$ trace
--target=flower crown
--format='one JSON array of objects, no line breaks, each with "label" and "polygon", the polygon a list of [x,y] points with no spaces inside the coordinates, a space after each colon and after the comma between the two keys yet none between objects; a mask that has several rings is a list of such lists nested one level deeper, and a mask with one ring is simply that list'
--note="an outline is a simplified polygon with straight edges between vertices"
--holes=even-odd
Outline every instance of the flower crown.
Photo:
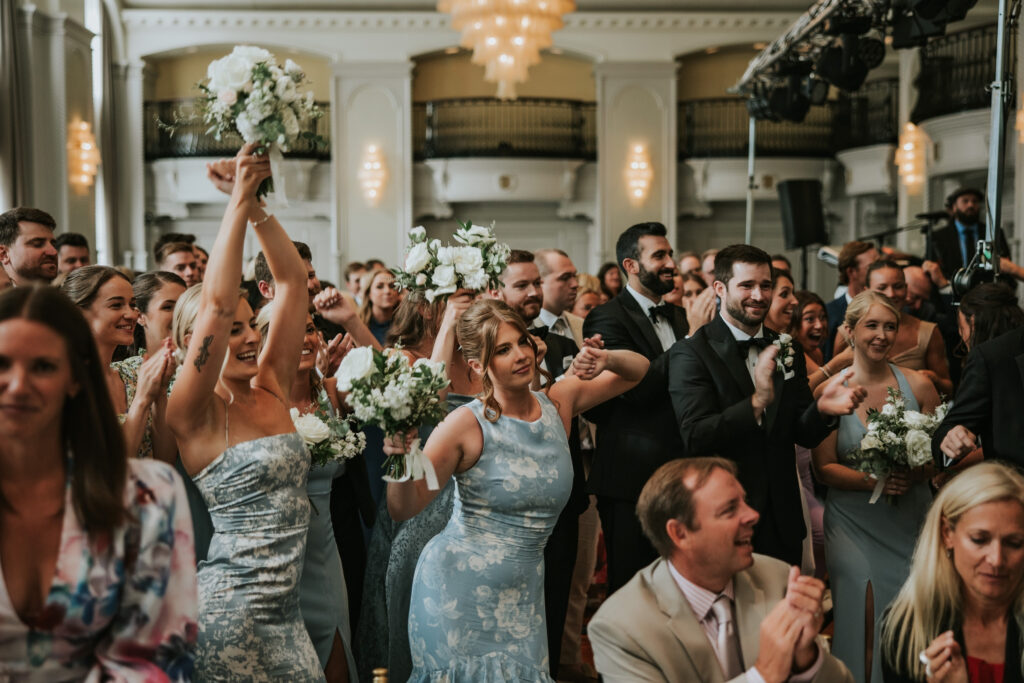
[{"label": "flower crown", "polygon": [[505,270],[511,250],[507,244],[496,242],[492,227],[474,225],[469,222],[460,222],[454,237],[459,246],[442,245],[438,239],[427,240],[425,228],[417,227],[410,230],[410,244],[406,254],[404,268],[393,269],[396,288],[423,291],[427,300],[432,303],[437,297],[450,295],[461,288],[477,291],[500,286],[500,275]]}]

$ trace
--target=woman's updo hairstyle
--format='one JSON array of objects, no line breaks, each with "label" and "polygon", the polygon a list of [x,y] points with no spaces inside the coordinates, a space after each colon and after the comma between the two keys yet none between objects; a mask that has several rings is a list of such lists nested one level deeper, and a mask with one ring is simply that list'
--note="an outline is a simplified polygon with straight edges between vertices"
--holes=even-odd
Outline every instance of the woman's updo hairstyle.
[{"label": "woman's updo hairstyle", "polygon": [[847,308],[844,321],[848,328],[852,331],[863,317],[868,314],[871,308],[876,305],[884,307],[896,317],[896,323],[898,328],[900,317],[900,312],[887,297],[880,293],[873,291],[864,291],[852,298]]},{"label": "woman's updo hairstyle", "polygon": [[[178,299],[174,309],[171,328],[171,336],[177,349],[174,354],[179,365],[184,362],[187,352],[187,345],[184,338],[192,332],[199,313],[203,284],[198,283],[188,288]],[[247,298],[247,292],[239,288],[239,299]]]},{"label": "woman's updo hairstyle", "polygon": [[[481,398],[485,408],[484,413],[488,421],[495,422],[500,418],[502,410],[500,405],[494,397],[494,386],[487,371],[494,355],[498,331],[504,322],[513,325],[520,333],[525,335],[536,356],[538,349],[535,339],[530,335],[523,319],[503,301],[482,299],[475,302],[463,313],[458,322],[456,332],[464,356],[467,360],[476,360],[484,369],[481,380],[483,388]],[[535,363],[535,370],[548,378],[547,387],[551,387],[551,375],[541,368],[538,359]]]}]

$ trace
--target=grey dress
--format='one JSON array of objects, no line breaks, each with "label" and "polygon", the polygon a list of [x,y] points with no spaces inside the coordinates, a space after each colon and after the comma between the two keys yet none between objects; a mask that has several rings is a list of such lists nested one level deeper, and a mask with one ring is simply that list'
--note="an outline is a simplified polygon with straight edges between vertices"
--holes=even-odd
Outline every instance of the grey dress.
[{"label": "grey dress", "polygon": [[[915,483],[893,506],[883,496],[874,504],[869,504],[871,491],[853,491],[830,488],[825,502],[824,525],[826,557],[834,605],[834,633],[831,652],[846,664],[858,683],[865,682],[865,611],[867,585],[872,586],[874,605],[874,652],[871,676],[872,683],[881,683],[880,628],[881,616],[908,576],[912,554],[919,530],[932,500],[932,495],[927,482]],[[867,430],[858,416],[854,414],[840,417],[837,439],[838,462],[845,465],[844,457],[857,449]],[[907,409],[919,410],[919,405],[903,373],[894,365],[890,364],[904,398]]]},{"label": "grey dress", "polygon": [[[368,552],[367,570],[357,638],[360,668],[363,673],[362,680],[370,683],[372,667],[387,666],[391,680],[406,681],[413,670],[408,637],[408,620],[412,585],[416,564],[425,545],[445,527],[452,514],[455,478],[451,478],[424,510],[405,522],[396,522],[389,516],[385,499],[381,501]],[[447,403],[449,412],[472,401],[474,397],[448,392]],[[433,430],[434,424],[420,427],[419,435],[424,444]]]},{"label": "grey dress", "polygon": [[324,681],[324,676],[317,654],[304,625],[299,605],[299,586],[311,510],[305,487],[311,459],[300,436],[294,432],[256,439],[231,446],[193,478],[208,507],[214,528],[207,559],[198,565],[199,628],[195,673],[198,681]]}]

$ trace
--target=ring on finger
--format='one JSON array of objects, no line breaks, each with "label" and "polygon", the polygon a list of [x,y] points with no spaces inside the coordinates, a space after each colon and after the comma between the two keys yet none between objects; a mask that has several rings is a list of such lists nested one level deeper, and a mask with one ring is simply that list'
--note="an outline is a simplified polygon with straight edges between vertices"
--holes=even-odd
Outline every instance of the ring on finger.
[{"label": "ring on finger", "polygon": [[925,665],[925,675],[930,678],[934,676],[934,672],[931,668],[930,661],[925,651],[921,651],[919,655],[919,661]]}]

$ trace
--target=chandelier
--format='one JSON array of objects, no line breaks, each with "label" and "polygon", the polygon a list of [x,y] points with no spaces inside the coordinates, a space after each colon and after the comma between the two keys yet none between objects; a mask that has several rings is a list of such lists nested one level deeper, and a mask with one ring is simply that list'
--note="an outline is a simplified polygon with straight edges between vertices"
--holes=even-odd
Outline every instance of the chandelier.
[{"label": "chandelier", "polygon": [[461,32],[461,46],[473,50],[472,63],[485,65],[485,80],[498,83],[497,98],[504,99],[516,99],[515,84],[526,81],[528,68],[540,61],[540,50],[552,45],[551,34],[563,26],[562,15],[575,10],[575,2],[571,0],[438,0],[437,11],[451,13],[453,29]]}]

